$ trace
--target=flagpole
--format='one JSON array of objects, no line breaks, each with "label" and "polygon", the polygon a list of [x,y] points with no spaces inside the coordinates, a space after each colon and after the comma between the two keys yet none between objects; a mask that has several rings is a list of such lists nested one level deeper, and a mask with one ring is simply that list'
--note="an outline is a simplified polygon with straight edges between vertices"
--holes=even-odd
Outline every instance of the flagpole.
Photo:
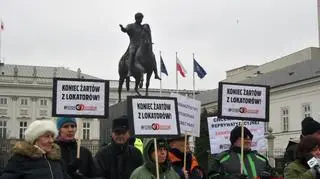
[{"label": "flagpole", "polygon": [[[193,60],[192,58],[193,62],[193,99],[195,99],[195,56],[193,52]],[[195,141],[195,137],[193,135],[190,142],[194,151],[195,146],[195,142],[193,141]]]},{"label": "flagpole", "polygon": [[318,45],[320,48],[320,0],[317,0],[317,14],[318,18],[317,16],[318,20]]},{"label": "flagpole", "polygon": [[195,64],[194,59],[195,61],[194,56],[194,52],[193,54],[193,99],[195,99],[195,65],[194,62]]},{"label": "flagpole", "polygon": [[177,51],[176,54],[176,90],[178,90],[178,72],[177,65],[178,63],[177,58],[178,60]]},{"label": "flagpole", "polygon": [[161,77],[160,84],[160,96],[162,96],[162,78],[161,65],[161,59],[162,59],[161,55],[161,51],[159,51],[160,57],[160,64],[159,62],[160,66],[160,69],[159,67],[160,71],[160,79]]},{"label": "flagpole", "polygon": [[3,22],[4,24],[3,19],[1,16],[0,23],[0,27],[1,25],[0,30],[0,63],[3,63],[2,50],[3,52],[2,45],[2,40],[3,42],[2,37],[2,33],[4,29],[3,28],[4,25]]}]

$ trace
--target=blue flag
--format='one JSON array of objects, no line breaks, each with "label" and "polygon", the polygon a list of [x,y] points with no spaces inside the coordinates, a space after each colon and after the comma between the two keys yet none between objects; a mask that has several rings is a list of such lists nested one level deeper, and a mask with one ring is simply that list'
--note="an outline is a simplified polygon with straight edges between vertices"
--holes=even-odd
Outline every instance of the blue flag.
[{"label": "blue flag", "polygon": [[206,72],[203,68],[203,67],[199,65],[197,61],[194,59],[194,72],[196,72],[199,77],[200,79],[201,77],[201,79],[205,77],[207,73]]},{"label": "blue flag", "polygon": [[162,56],[160,56],[161,69],[161,73],[163,73],[167,75],[168,77],[168,73],[162,58]]}]

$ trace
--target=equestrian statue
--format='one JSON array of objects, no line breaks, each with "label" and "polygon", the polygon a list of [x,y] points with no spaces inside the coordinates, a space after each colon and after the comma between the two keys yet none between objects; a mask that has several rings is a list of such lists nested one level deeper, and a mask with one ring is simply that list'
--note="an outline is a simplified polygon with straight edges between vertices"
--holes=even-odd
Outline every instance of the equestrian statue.
[{"label": "equestrian statue", "polygon": [[136,94],[140,96],[139,88],[142,88],[144,79],[144,74],[146,74],[146,91],[145,95],[148,96],[148,90],[152,73],[154,72],[155,79],[161,80],[158,75],[157,66],[154,53],[153,54],[152,43],[151,30],[149,24],[142,24],[143,14],[141,13],[135,13],[135,23],[129,24],[125,28],[120,24],[121,31],[128,34],[130,41],[129,46],[124,54],[121,58],[119,62],[118,68],[119,78],[118,95],[119,103],[121,100],[121,96],[122,86],[125,80],[126,82],[126,87],[128,92],[130,88],[130,77],[132,76],[135,80],[135,88]]}]

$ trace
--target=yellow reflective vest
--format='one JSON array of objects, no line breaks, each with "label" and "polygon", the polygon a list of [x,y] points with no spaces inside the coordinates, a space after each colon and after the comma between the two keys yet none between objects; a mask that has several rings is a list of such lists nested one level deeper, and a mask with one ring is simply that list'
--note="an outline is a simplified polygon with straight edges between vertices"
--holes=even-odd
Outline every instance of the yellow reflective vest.
[{"label": "yellow reflective vest", "polygon": [[136,138],[134,143],[134,147],[135,147],[140,150],[143,155],[143,143],[141,139],[137,138]]}]

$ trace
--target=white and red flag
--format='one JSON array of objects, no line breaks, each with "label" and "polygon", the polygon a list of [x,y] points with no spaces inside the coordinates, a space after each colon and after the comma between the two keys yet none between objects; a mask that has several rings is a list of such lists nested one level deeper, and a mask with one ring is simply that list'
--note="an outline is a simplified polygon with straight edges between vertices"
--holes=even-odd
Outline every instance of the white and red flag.
[{"label": "white and red flag", "polygon": [[183,66],[178,57],[176,57],[176,62],[177,62],[176,66],[176,70],[180,72],[178,73],[180,73],[182,77],[186,77],[187,72],[185,68]]}]

